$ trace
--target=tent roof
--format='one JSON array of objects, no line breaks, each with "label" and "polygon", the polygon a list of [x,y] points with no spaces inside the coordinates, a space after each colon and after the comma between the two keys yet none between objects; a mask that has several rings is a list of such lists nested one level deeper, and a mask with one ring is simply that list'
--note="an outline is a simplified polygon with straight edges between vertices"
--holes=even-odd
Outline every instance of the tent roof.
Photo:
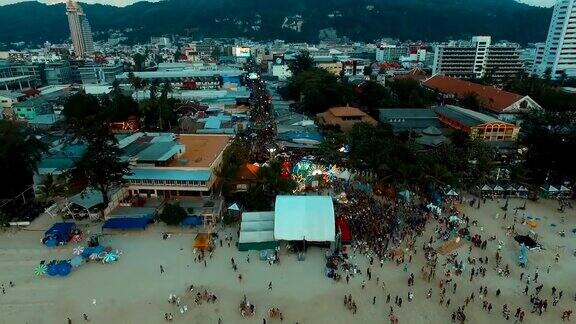
[{"label": "tent roof", "polygon": [[271,211],[267,212],[246,212],[242,214],[241,231],[240,229],[239,243],[271,242],[275,241],[274,236],[274,212]]},{"label": "tent roof", "polygon": [[70,202],[87,209],[91,208],[95,206],[103,203],[103,198],[102,193],[98,191],[93,189],[85,189],[84,191],[73,196],[68,199]]},{"label": "tent roof", "polygon": [[273,211],[266,211],[264,212],[246,212],[242,213],[242,222],[263,221],[274,221],[275,216],[275,212]]},{"label": "tent roof", "polygon": [[342,171],[337,177],[341,179],[348,180],[350,179],[351,175],[351,173],[346,169],[347,170]]},{"label": "tent roof", "polygon": [[331,196],[277,196],[275,207],[275,222],[274,235],[277,240],[303,240],[319,242],[335,241],[335,223],[333,202]]},{"label": "tent roof", "polygon": [[495,192],[496,191],[503,191],[504,190],[501,186],[497,185],[494,187]]},{"label": "tent roof", "polygon": [[524,186],[520,186],[518,189],[518,191],[522,191],[525,192],[529,190],[525,187]]},{"label": "tent roof", "polygon": [[549,192],[556,192],[559,190],[557,189],[551,185],[547,186],[540,187],[543,189]]},{"label": "tent roof", "polygon": [[451,189],[447,194],[449,196],[458,196],[458,194],[455,190]]},{"label": "tent roof", "polygon": [[227,208],[230,210],[239,211],[240,209],[237,203],[234,203]]},{"label": "tent roof", "polygon": [[489,191],[493,189],[489,186],[487,185],[485,185],[480,189],[484,191]]},{"label": "tent roof", "polygon": [[561,186],[560,187],[560,191],[567,192],[568,192],[571,190],[563,185]]},{"label": "tent roof", "polygon": [[274,236],[274,231],[270,230],[271,231],[248,231],[240,232],[239,242],[240,244],[245,243],[271,242],[275,241]]},{"label": "tent roof", "polygon": [[45,235],[58,234],[66,234],[70,233],[75,225],[75,223],[67,223],[59,222],[61,223],[56,223],[49,229],[45,232]]}]

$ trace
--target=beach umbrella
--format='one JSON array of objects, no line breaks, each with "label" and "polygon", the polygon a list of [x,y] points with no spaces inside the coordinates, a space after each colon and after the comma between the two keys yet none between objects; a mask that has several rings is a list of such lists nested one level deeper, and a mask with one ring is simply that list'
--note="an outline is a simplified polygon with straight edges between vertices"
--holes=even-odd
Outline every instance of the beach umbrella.
[{"label": "beach umbrella", "polygon": [[98,259],[98,254],[94,253],[90,254],[89,258],[90,260],[94,260]]},{"label": "beach umbrella", "polygon": [[110,263],[114,262],[118,260],[118,255],[112,252],[110,253],[108,253],[104,256],[103,261],[105,263]]},{"label": "beach umbrella", "polygon": [[84,247],[80,246],[73,248],[73,254],[78,256],[82,254],[84,251]]},{"label": "beach umbrella", "polygon": [[66,276],[70,274],[72,267],[69,262],[62,262],[57,266],[58,270],[58,275],[62,276]]},{"label": "beach umbrella", "polygon": [[58,245],[58,241],[54,239],[50,239],[46,240],[44,244],[48,247],[54,247]]},{"label": "beach umbrella", "polygon": [[46,275],[47,273],[48,267],[44,264],[39,264],[34,270],[35,275],[38,276]]},{"label": "beach umbrella", "polygon": [[530,220],[526,222],[528,227],[533,228],[531,229],[536,229],[534,228],[538,227],[538,223],[537,222],[533,220]]},{"label": "beach umbrella", "polygon": [[83,263],[84,259],[80,256],[75,256],[70,260],[70,264],[74,267],[78,267]]},{"label": "beach umbrella", "polygon": [[56,263],[52,263],[48,266],[47,270],[47,274],[50,276],[55,276],[57,275],[59,271],[58,270],[58,265]]}]

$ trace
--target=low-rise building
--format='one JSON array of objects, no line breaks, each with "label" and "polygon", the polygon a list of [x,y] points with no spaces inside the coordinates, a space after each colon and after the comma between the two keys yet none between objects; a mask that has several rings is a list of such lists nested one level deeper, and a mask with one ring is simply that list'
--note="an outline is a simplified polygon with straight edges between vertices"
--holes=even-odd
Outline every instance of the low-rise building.
[{"label": "low-rise building", "polygon": [[415,132],[423,130],[429,127],[441,128],[442,126],[434,110],[429,108],[387,108],[379,110],[379,119],[381,123],[389,124],[394,132],[397,133],[410,131]]},{"label": "low-rise building", "polygon": [[183,196],[197,196],[210,195],[216,179],[216,173],[220,168],[223,153],[229,142],[230,137],[225,135],[177,135],[170,133],[151,134],[147,133],[136,133],[120,140],[120,147],[131,162],[132,174],[126,176],[127,184],[133,195],[151,197],[162,197],[167,198]]},{"label": "low-rise building", "polygon": [[444,102],[448,102],[452,101],[456,104],[460,100],[472,95],[476,97],[482,110],[494,115],[503,120],[508,121],[514,121],[519,113],[523,113],[535,109],[542,110],[541,106],[528,96],[525,96],[505,91],[492,86],[488,86],[440,75],[435,75],[422,83],[424,87],[429,89],[441,95]]},{"label": "low-rise building", "polygon": [[437,114],[440,121],[446,126],[453,129],[466,132],[472,138],[476,138],[488,142],[516,142],[520,129],[517,125],[505,122],[488,115],[475,111],[456,106],[447,105],[445,106],[439,106],[434,108],[435,113]]},{"label": "low-rise building", "polygon": [[342,131],[348,131],[352,129],[354,125],[361,123],[367,123],[376,126],[378,122],[373,118],[359,109],[354,107],[334,107],[329,109],[325,112],[317,114],[318,123],[323,126],[339,127]]}]

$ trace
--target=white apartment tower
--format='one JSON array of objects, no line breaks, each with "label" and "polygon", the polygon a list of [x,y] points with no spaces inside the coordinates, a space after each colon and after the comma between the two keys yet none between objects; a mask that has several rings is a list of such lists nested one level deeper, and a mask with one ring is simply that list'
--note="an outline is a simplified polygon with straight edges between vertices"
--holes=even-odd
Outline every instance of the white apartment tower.
[{"label": "white apartment tower", "polygon": [[72,0],[68,0],[66,6],[66,11],[68,19],[71,37],[74,49],[75,55],[78,58],[85,58],[94,52],[94,47],[92,33],[88,20],[79,4]]},{"label": "white apartment tower", "polygon": [[535,69],[536,74],[543,76],[547,70],[550,70],[552,78],[556,78],[564,71],[568,76],[572,77],[576,76],[576,0],[558,0],[554,8],[541,63]]},{"label": "white apartment tower", "polygon": [[469,41],[453,41],[446,44],[437,45],[434,50],[433,74],[440,74],[452,77],[463,78],[481,78],[489,75],[496,80],[500,80],[513,77],[524,68],[520,56],[520,49],[517,44],[503,43],[492,43],[491,36],[475,36]]}]

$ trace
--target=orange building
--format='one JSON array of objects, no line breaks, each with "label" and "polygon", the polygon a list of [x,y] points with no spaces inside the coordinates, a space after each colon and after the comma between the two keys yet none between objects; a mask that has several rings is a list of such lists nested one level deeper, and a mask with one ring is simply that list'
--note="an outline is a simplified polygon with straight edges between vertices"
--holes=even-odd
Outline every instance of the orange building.
[{"label": "orange building", "polygon": [[444,106],[435,107],[434,110],[441,122],[448,127],[466,132],[473,138],[477,138],[489,142],[512,142],[517,140],[520,129],[517,125],[505,122],[490,116],[475,111],[455,106],[448,105]]},{"label": "orange building", "polygon": [[342,131],[350,131],[355,124],[362,123],[367,123],[371,125],[376,126],[378,122],[373,118],[359,109],[352,107],[334,107],[329,109],[325,112],[317,114],[318,124],[325,126],[339,126]]}]

